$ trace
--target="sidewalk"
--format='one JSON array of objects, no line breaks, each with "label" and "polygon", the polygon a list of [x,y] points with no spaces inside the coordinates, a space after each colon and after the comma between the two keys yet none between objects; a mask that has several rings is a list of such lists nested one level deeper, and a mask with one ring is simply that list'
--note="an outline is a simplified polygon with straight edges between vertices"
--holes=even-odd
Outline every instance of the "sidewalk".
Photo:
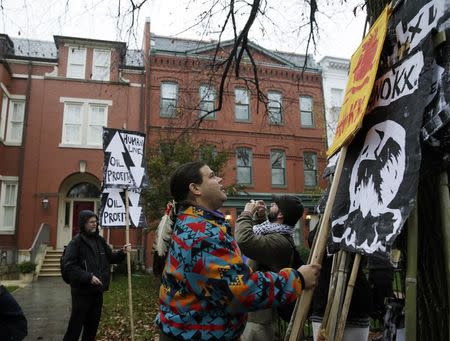
[{"label": "sidewalk", "polygon": [[13,292],[13,295],[22,308],[27,319],[28,323],[28,335],[24,341],[46,340],[55,341],[62,341],[70,315],[71,303],[70,286],[65,283],[61,277],[51,278],[53,277],[43,277],[23,288],[20,288]]}]

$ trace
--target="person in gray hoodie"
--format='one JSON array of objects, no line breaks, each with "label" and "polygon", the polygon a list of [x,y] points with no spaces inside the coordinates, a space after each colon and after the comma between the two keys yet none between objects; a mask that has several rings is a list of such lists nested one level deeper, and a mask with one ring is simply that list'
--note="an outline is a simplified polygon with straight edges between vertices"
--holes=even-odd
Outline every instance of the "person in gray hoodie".
[{"label": "person in gray hoodie", "polygon": [[90,341],[95,339],[101,315],[103,302],[103,292],[108,290],[110,279],[110,263],[116,264],[124,260],[126,253],[129,249],[129,244],[123,246],[121,250],[113,252],[110,247],[103,238],[99,235],[98,224],[98,218],[95,213],[89,210],[82,210],[79,215],[79,221],[80,233],[76,235],[68,245],[65,251],[62,266],[69,280],[71,288],[72,304],[72,310],[67,330],[64,337],[64,341],[77,341],[83,329],[82,341]]}]

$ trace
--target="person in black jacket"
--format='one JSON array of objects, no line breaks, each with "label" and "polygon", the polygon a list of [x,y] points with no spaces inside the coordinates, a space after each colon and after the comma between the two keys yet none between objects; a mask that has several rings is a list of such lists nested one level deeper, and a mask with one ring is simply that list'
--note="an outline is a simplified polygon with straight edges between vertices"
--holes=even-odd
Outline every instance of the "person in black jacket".
[{"label": "person in black jacket", "polygon": [[27,321],[21,308],[17,302],[11,294],[7,290],[2,284],[0,287],[0,323],[1,339],[7,341],[19,341],[24,339],[27,334]]},{"label": "person in black jacket", "polygon": [[64,258],[64,268],[68,275],[71,287],[72,305],[72,310],[67,330],[64,337],[64,341],[77,341],[83,328],[82,341],[95,340],[101,314],[103,301],[103,292],[109,289],[110,273],[110,264],[123,261],[130,244],[124,245],[123,249],[113,253],[111,249],[107,244],[103,237],[99,236],[98,223],[98,216],[93,212],[88,210],[80,211],[79,218],[80,233],[75,236],[66,248],[66,254]]}]

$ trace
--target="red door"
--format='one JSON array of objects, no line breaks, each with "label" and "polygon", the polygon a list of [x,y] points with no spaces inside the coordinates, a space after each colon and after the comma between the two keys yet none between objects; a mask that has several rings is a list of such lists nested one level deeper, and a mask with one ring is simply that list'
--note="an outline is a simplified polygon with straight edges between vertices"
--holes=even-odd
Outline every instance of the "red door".
[{"label": "red door", "polygon": [[72,237],[79,233],[79,213],[84,210],[89,210],[94,211],[94,202],[79,201],[75,201],[73,204],[73,208],[72,229]]}]

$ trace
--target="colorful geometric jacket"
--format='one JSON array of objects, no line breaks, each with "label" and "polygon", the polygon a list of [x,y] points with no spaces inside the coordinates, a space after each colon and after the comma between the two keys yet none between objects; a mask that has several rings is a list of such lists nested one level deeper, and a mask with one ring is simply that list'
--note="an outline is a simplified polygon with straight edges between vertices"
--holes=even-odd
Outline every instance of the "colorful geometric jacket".
[{"label": "colorful geometric jacket", "polygon": [[183,340],[235,340],[242,334],[247,318],[247,312],[280,305],[294,301],[301,292],[303,280],[299,272],[293,269],[283,269],[279,273],[269,272],[255,272],[243,262],[239,248],[231,233],[230,227],[221,213],[208,211],[192,206],[179,213],[173,230],[172,239],[162,278],[159,296],[160,309],[155,322],[166,335]]}]

